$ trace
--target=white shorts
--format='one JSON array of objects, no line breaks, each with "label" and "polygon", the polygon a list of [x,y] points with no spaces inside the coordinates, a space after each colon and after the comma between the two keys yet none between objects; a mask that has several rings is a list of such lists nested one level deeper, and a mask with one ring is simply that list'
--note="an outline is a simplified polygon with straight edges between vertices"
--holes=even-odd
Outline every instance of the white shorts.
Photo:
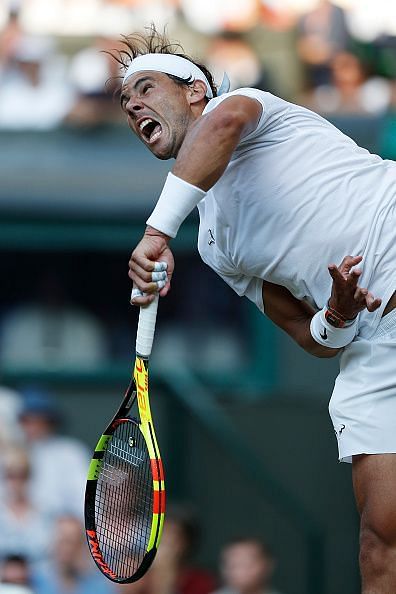
[{"label": "white shorts", "polygon": [[369,340],[358,337],[344,349],[340,359],[340,372],[336,380],[329,406],[329,411],[333,424],[338,443],[340,461],[351,462],[353,455],[364,454],[396,453],[396,308],[383,317],[375,333]]}]

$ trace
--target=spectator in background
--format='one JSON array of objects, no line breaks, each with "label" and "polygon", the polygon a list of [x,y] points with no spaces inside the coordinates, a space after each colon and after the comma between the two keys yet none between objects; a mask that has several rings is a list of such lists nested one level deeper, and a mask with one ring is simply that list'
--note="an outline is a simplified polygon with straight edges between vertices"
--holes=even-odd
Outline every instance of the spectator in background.
[{"label": "spectator in background", "polygon": [[309,94],[304,102],[309,107],[315,111],[326,114],[336,113],[353,114],[377,114],[384,113],[389,107],[391,100],[391,85],[386,79],[379,77],[367,77],[364,67],[358,57],[350,53],[342,52],[334,57],[331,64],[331,79],[330,84],[320,85]]},{"label": "spectator in background", "polygon": [[31,489],[33,501],[40,503],[50,514],[72,513],[78,516],[82,514],[87,471],[90,458],[88,448],[77,439],[57,434],[61,423],[61,414],[55,405],[53,396],[48,393],[43,389],[28,388],[21,391],[23,398],[23,404],[20,414],[20,422],[27,447],[31,455],[32,471],[32,482]]},{"label": "spectator in background", "polygon": [[89,46],[79,51],[72,59],[70,67],[70,78],[76,92],[76,100],[67,118],[67,123],[81,125],[96,125],[104,123],[121,121],[121,117],[118,102],[114,100],[114,93],[119,84],[119,69],[116,62],[109,53],[114,50],[119,43],[104,37],[97,37]]},{"label": "spectator in background", "polygon": [[[99,321],[90,313],[69,304],[67,294],[59,277],[50,270],[39,279],[36,297],[32,303],[28,302],[7,313],[3,318],[0,336],[0,359],[3,364],[10,365],[14,368],[64,369],[88,369],[97,368],[106,359],[107,345],[104,329]],[[25,106],[31,107],[27,98]]]},{"label": "spectator in background", "polygon": [[311,11],[302,16],[298,25],[298,35],[297,50],[299,56],[306,68],[310,87],[315,87],[329,82],[331,75],[331,63],[336,54],[347,49],[349,42],[349,36],[346,25],[345,14],[341,7],[333,5],[329,0],[319,0],[318,5]]},{"label": "spectator in background", "polygon": [[8,46],[3,45],[3,59],[8,59],[8,68],[4,69],[1,76],[0,93],[0,127],[7,129],[51,129],[60,124],[70,109],[73,101],[73,92],[62,71],[61,57],[56,54],[55,45],[52,39],[24,34],[20,38],[13,39],[10,35]]},{"label": "spectator in background", "polygon": [[54,538],[52,545],[52,555],[51,564],[43,571],[36,573],[33,580],[35,594],[114,594],[113,584],[99,572],[89,554],[82,523],[75,516],[66,516],[59,517],[53,530]]},{"label": "spectator in background", "polygon": [[[19,442],[21,437],[20,428],[18,422],[18,416],[20,411],[21,403],[20,395],[15,391],[7,387],[0,386],[0,462],[9,445]],[[0,495],[1,493],[1,485],[0,487]]]},{"label": "spectator in background", "polygon": [[208,67],[220,80],[225,70],[230,79],[231,85],[230,90],[243,87],[253,87],[268,91],[273,91],[270,81],[256,52],[240,35],[227,33],[212,39],[206,51]]},{"label": "spectator in background", "polygon": [[30,485],[31,477],[30,466],[27,452],[19,447],[10,447],[5,454],[2,472],[4,490],[0,505],[0,559],[12,555],[23,555],[29,562],[38,564],[43,561],[48,552],[51,526],[49,517],[44,507],[34,503],[30,495]]},{"label": "spectator in background", "polygon": [[223,549],[221,555],[221,572],[224,584],[223,588],[217,591],[212,594],[279,594],[272,588],[271,583],[274,567],[274,559],[266,546],[260,541],[254,538],[242,538],[229,542]]},{"label": "spectator in background", "polygon": [[153,594],[150,589],[149,579],[150,571],[149,569],[149,573],[147,573],[140,579],[136,582],[132,583],[116,585],[115,588],[114,594]]},{"label": "spectator in background", "polygon": [[[32,591],[30,587],[31,585],[31,572],[27,558],[21,555],[14,554],[16,555],[10,555],[2,559],[0,566],[0,594],[8,592],[14,594],[30,594]],[[4,585],[6,584],[9,586],[14,586],[13,588],[9,587],[8,590]]]},{"label": "spectator in background", "polygon": [[19,11],[17,5],[13,6],[11,5],[9,10],[7,23],[0,33],[0,80],[5,71],[9,68],[12,62],[15,50],[19,42],[23,35],[19,20]]},{"label": "spectator in background", "polygon": [[[152,567],[149,571],[144,583],[145,589],[137,594],[210,594],[215,586],[215,581],[211,574],[205,570],[194,565],[192,560],[199,540],[199,529],[196,519],[189,509],[182,507],[170,507],[167,512],[165,520],[164,530],[160,546]],[[135,594],[135,591],[131,589],[131,594]]]},{"label": "spectator in background", "polygon": [[0,502],[6,501],[6,483],[4,479],[4,471],[7,453],[15,445],[21,442],[21,431],[19,426],[18,417],[20,411],[21,403],[20,395],[15,391],[0,385]]}]

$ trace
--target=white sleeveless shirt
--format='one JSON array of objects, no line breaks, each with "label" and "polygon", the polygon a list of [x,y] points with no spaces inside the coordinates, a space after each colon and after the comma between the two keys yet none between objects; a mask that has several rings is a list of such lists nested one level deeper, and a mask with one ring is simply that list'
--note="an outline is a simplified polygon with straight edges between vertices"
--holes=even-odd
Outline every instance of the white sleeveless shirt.
[{"label": "white sleeveless shirt", "polygon": [[283,100],[269,93],[253,89],[240,89],[210,100],[202,114],[215,109],[220,102],[233,95],[244,95],[256,99],[262,106],[262,114],[256,129],[240,141],[223,175],[198,205],[200,220],[198,247],[202,259],[212,268],[241,296],[245,295],[263,311],[262,280],[286,287],[298,300],[306,300],[319,310],[325,305],[330,295],[332,280],[326,267],[331,263],[340,264],[345,255],[363,255],[361,284],[382,299],[382,305],[375,313],[361,312],[359,323],[359,335],[368,338],[374,333],[386,304],[396,287],[396,163],[381,158],[363,149],[320,116],[306,109]]}]

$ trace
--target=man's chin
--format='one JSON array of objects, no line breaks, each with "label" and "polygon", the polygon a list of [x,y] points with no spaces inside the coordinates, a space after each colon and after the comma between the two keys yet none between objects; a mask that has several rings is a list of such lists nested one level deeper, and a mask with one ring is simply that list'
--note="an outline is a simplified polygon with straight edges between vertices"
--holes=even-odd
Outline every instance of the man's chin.
[{"label": "man's chin", "polygon": [[149,147],[149,149],[155,157],[161,160],[168,160],[172,158],[174,156],[172,150],[168,147],[158,147],[152,146],[154,147]]}]

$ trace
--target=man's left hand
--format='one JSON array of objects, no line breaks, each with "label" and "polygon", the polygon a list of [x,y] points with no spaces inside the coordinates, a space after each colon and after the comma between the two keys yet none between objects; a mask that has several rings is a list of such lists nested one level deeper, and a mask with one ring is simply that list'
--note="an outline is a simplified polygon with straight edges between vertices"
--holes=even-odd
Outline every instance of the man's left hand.
[{"label": "man's left hand", "polygon": [[329,306],[347,320],[351,320],[355,318],[360,311],[366,310],[373,312],[380,307],[382,300],[374,296],[367,288],[363,288],[358,285],[358,280],[362,273],[361,269],[355,268],[362,260],[362,256],[346,256],[338,267],[334,264],[329,265],[328,269],[333,281],[331,296],[329,302]]}]

